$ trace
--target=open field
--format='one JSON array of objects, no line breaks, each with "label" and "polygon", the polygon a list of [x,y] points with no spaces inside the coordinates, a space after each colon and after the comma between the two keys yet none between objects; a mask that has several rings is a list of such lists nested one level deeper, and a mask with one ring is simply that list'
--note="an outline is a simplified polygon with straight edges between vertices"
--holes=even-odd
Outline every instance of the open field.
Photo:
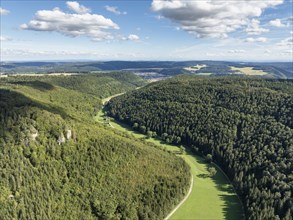
[{"label": "open field", "polygon": [[[179,220],[188,219],[244,219],[240,201],[234,191],[232,186],[224,174],[217,166],[208,163],[201,157],[195,155],[187,151],[181,155],[180,149],[176,146],[171,145],[164,143],[157,139],[152,138],[146,139],[144,135],[135,131],[133,131],[131,127],[115,120],[113,118],[106,120],[102,109],[95,117],[95,121],[104,122],[114,128],[127,133],[136,137],[153,143],[167,150],[174,152],[184,159],[190,166],[193,177],[193,185],[191,194],[187,199],[169,219],[181,219]],[[213,166],[217,171],[216,175],[210,178],[208,168]],[[106,98],[108,102],[110,99]]]},{"label": "open field", "polygon": [[22,73],[18,73],[16,74],[10,74],[9,77],[14,76],[68,76],[75,75],[79,75],[79,73],[28,73],[20,74]]},{"label": "open field", "polygon": [[197,73],[197,75],[206,76],[212,75],[214,73]]},{"label": "open field", "polygon": [[264,70],[254,70],[253,67],[243,67],[241,68],[230,66],[231,70],[234,70],[238,72],[234,73],[235,74],[241,74],[250,75],[254,75],[261,76],[266,75],[269,73],[262,71]]},{"label": "open field", "polygon": [[188,71],[196,71],[201,69],[202,68],[206,67],[208,65],[203,64],[201,65],[197,64],[199,65],[188,67],[183,68]]}]

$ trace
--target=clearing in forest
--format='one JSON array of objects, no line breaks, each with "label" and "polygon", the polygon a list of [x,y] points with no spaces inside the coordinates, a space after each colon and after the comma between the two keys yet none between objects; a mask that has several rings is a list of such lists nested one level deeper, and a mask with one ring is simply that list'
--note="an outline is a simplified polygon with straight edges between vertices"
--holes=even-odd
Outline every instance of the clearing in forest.
[{"label": "clearing in forest", "polygon": [[269,73],[262,71],[264,70],[256,70],[252,68],[254,67],[238,67],[230,66],[231,70],[238,71],[233,74],[240,74],[251,75],[255,75],[262,76],[267,74]]},{"label": "clearing in forest", "polygon": [[207,66],[205,64],[199,65],[201,64],[197,64],[196,66],[187,67],[183,68],[188,71],[196,71],[201,69]]}]

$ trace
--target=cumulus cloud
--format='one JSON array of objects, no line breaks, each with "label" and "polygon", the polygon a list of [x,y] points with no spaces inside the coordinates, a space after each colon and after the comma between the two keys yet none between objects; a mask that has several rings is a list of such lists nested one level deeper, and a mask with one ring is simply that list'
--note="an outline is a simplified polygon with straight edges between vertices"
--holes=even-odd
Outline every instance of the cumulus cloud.
[{"label": "cumulus cloud", "polygon": [[74,1],[69,1],[67,2],[66,3],[67,7],[73,11],[79,14],[83,14],[90,13],[91,11],[90,9],[84,6],[79,4],[78,2]]},{"label": "cumulus cloud", "polygon": [[252,19],[249,23],[247,28],[244,30],[246,31],[248,35],[259,35],[266,32],[269,32],[269,30],[264,28],[260,27],[260,21],[256,19]]},{"label": "cumulus cloud", "polygon": [[127,38],[128,40],[133,41],[138,41],[140,39],[139,36],[132,34],[130,34]]},{"label": "cumulus cloud", "polygon": [[152,5],[152,10],[159,13],[166,18],[167,18],[180,25],[182,30],[184,30],[199,37],[227,37],[227,34],[247,25],[249,25],[247,32],[255,34],[269,31],[266,29],[260,28],[257,20],[249,22],[251,17],[259,17],[266,8],[275,6],[283,3],[283,0],[265,1],[255,1],[251,0],[243,1],[221,1],[215,0],[203,1],[189,1],[185,0],[181,1],[177,0],[153,0]]},{"label": "cumulus cloud", "polygon": [[119,11],[118,8],[119,7],[110,6],[106,5],[105,8],[106,10],[113,13],[117,15],[125,15],[128,13],[124,11],[124,12]]},{"label": "cumulus cloud", "polygon": [[260,37],[256,38],[247,38],[243,41],[249,43],[255,43],[255,42],[259,43],[263,43],[267,42],[267,38],[263,37]]},{"label": "cumulus cloud", "polygon": [[6,15],[10,13],[10,11],[1,7],[0,8],[0,15]]},{"label": "cumulus cloud", "polygon": [[[53,10],[41,10],[36,12],[34,19],[30,21],[26,24],[22,24],[19,28],[26,30],[40,31],[57,32],[67,36],[73,37],[82,36],[86,36],[95,41],[106,40],[113,39],[113,35],[107,30],[112,29],[119,29],[119,26],[110,19],[98,14],[93,14],[87,13],[83,14],[77,13],[66,13],[58,8],[54,8]],[[75,11],[76,12],[78,8],[76,8]],[[86,9],[79,11],[80,12]],[[81,8],[83,7],[79,5]]]},{"label": "cumulus cloud", "polygon": [[1,35],[0,37],[0,41],[11,41],[12,39],[8,37],[4,36]]},{"label": "cumulus cloud", "polygon": [[285,27],[286,25],[282,23],[280,19],[274,19],[276,20],[272,20],[268,23],[272,26],[277,27]]},{"label": "cumulus cloud", "polygon": [[121,35],[120,40],[129,41],[137,41],[141,38],[140,37],[134,34],[131,34],[126,37],[127,36],[122,36]]}]

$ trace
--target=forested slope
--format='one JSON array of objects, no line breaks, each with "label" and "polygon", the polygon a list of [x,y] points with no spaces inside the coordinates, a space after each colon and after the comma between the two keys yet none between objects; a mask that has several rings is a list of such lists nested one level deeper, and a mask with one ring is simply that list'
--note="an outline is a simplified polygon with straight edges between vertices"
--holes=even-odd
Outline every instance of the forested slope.
[{"label": "forested slope", "polygon": [[103,97],[119,92],[123,92],[145,84],[140,79],[131,75],[108,74],[100,74],[87,76],[11,77],[0,79],[0,213],[0,219],[129,219],[162,219],[185,194],[189,186],[190,179],[189,168],[183,160],[169,153],[158,149],[152,145],[142,142],[124,134],[93,122],[92,117],[101,106],[101,100],[97,97]]},{"label": "forested slope", "polygon": [[186,75],[182,75],[171,79],[151,84],[139,90],[112,99],[108,105],[109,109],[109,114],[117,119],[127,123],[142,132],[154,132],[167,142],[178,144],[185,144],[197,153],[210,157],[223,168],[232,181],[243,201],[248,219],[292,219],[293,209],[293,123],[293,80],[265,80],[250,78],[225,77],[221,78],[203,78]]}]

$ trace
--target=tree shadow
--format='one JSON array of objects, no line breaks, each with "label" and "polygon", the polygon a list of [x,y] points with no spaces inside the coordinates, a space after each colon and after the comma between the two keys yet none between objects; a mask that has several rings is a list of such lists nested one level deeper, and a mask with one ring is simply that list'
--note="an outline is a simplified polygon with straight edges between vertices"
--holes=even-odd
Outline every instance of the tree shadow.
[{"label": "tree shadow", "polygon": [[36,80],[34,81],[19,81],[9,82],[10,84],[19,85],[28,86],[41,91],[52,90],[55,88],[53,85],[48,83]]},{"label": "tree shadow", "polygon": [[210,175],[208,174],[198,174],[197,177],[207,179],[205,178],[210,178]]},{"label": "tree shadow", "polygon": [[239,207],[239,202],[237,198],[236,199],[234,195],[220,195],[221,201],[222,199],[225,203],[223,208],[225,219],[230,220],[235,220],[235,219],[239,220],[244,219],[243,213],[242,211]]},{"label": "tree shadow", "polygon": [[216,168],[217,172],[211,179],[215,184],[217,188],[220,192],[220,198],[224,203],[223,211],[224,213],[225,219],[232,220],[237,219],[238,220],[244,219],[244,215],[241,202],[238,197],[232,185],[227,178],[220,169],[219,167],[215,166],[214,167]]},{"label": "tree shadow", "polygon": [[0,89],[0,108],[6,109],[10,110],[16,107],[18,108],[27,106],[36,107],[43,110],[56,114],[58,114],[64,118],[73,118],[70,116],[61,108],[53,106],[45,105],[26,96],[20,93],[13,91],[4,89]]}]

